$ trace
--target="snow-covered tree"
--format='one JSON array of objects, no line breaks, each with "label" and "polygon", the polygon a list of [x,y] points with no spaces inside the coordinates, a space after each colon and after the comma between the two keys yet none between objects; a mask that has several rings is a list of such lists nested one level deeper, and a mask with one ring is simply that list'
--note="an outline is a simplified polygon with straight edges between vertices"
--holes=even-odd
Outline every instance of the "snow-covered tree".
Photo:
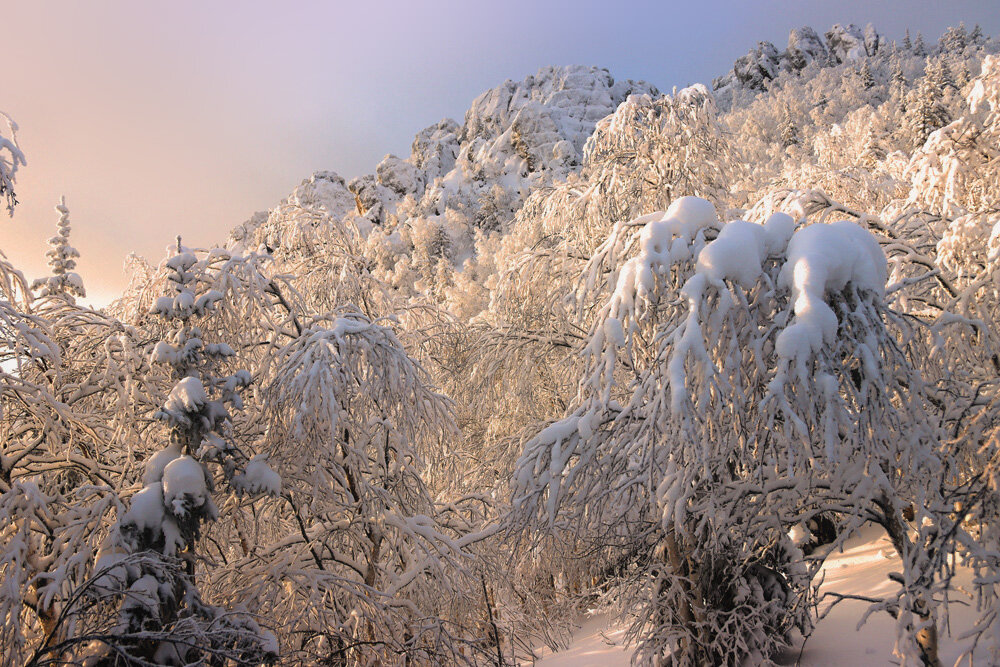
[{"label": "snow-covered tree", "polygon": [[859,72],[859,76],[861,84],[865,89],[871,89],[876,84],[870,68],[868,58],[863,62]]},{"label": "snow-covered tree", "polygon": [[370,321],[360,313],[347,311],[336,317],[319,316],[310,320],[299,335],[275,355],[264,394],[266,432],[262,446],[282,478],[282,504],[266,508],[267,525],[245,526],[243,535],[258,547],[232,562],[218,585],[245,592],[258,601],[257,612],[282,623],[283,636],[299,638],[286,651],[307,661],[331,661],[337,664],[368,664],[375,659],[391,665],[401,661],[464,662],[482,650],[488,639],[466,614],[480,615],[485,609],[475,581],[469,582],[466,568],[473,563],[465,548],[480,537],[465,535],[462,521],[452,521],[437,507],[422,477],[428,472],[425,463],[451,427],[448,402],[428,385],[424,372],[407,354],[390,328]]},{"label": "snow-covered tree", "polygon": [[243,407],[239,392],[251,383],[249,371],[221,372],[224,360],[236,353],[226,342],[210,342],[210,332],[199,326],[225,295],[207,287],[213,264],[230,259],[228,253],[219,250],[199,259],[194,252],[182,247],[178,238],[176,253],[165,262],[171,293],[156,300],[152,311],[173,326],[170,336],[152,347],[149,362],[167,367],[174,384],[153,418],[167,424],[170,442],[146,460],[141,489],[132,496],[98,556],[95,590],[121,597],[117,627],[109,631],[116,639],[96,639],[90,645],[92,664],[116,664],[118,656],[164,664],[187,664],[194,660],[227,660],[242,664],[257,664],[278,654],[277,640],[248,614],[229,611],[205,602],[196,584],[197,548],[204,523],[218,518],[219,511],[213,498],[214,482],[208,464],[215,464],[228,484],[238,493],[279,493],[280,480],[261,457],[249,458],[233,440],[230,409]]},{"label": "snow-covered tree", "polygon": [[677,665],[767,660],[789,638],[791,629],[808,630],[812,571],[786,537],[790,528],[827,512],[843,518],[842,538],[866,520],[883,525],[903,559],[904,585],[886,602],[900,618],[900,654],[916,661],[935,652],[933,582],[943,552],[930,548],[941,517],[927,509],[911,524],[903,516],[908,506],[932,507],[944,467],[916,360],[926,352],[898,344],[912,337],[905,319],[885,306],[886,260],[873,235],[854,222],[798,224],[786,214],[774,213],[762,224],[738,221],[720,225],[709,202],[689,198],[676,201],[668,211],[618,225],[591,261],[588,286],[607,274],[609,296],[593,326],[580,398],[564,419],[545,428],[526,444],[515,478],[515,506],[521,516],[552,531],[572,530],[614,558],[624,558],[619,605],[635,617],[631,632],[644,659],[661,659],[669,652]]},{"label": "snow-covered tree", "polygon": [[782,146],[787,147],[799,144],[800,142],[798,128],[793,118],[789,107],[785,105],[780,128],[780,134]]},{"label": "snow-covered tree", "polygon": [[6,114],[0,111],[0,121],[4,121],[7,131],[0,133],[0,195],[6,199],[8,213],[12,215],[17,202],[14,186],[17,169],[25,164],[25,156],[18,146],[16,138],[17,124]]},{"label": "snow-covered tree", "polygon": [[919,80],[917,87],[909,96],[906,103],[905,125],[914,147],[918,147],[924,143],[932,132],[945,125],[949,120],[949,114],[943,103],[943,96],[944,84],[941,78],[942,70],[928,67],[929,71]]},{"label": "snow-covered tree", "polygon": [[62,197],[56,208],[60,215],[57,225],[57,235],[49,239],[50,250],[46,253],[51,271],[50,277],[35,280],[32,284],[32,290],[42,297],[57,296],[73,301],[75,297],[85,297],[86,294],[81,277],[74,271],[79,252],[68,243],[71,230],[69,211],[65,203],[65,197]]},{"label": "snow-covered tree", "polygon": [[912,189],[911,200],[933,212],[948,215],[959,215],[970,212],[993,213],[997,211],[995,192],[1000,185],[1000,170],[998,166],[1000,131],[1000,57],[994,55],[984,58],[981,73],[974,81],[965,101],[967,106],[963,116],[929,136],[928,141],[914,155],[907,169]]},{"label": "snow-covered tree", "polygon": [[0,664],[38,664],[78,656],[86,634],[106,632],[113,618],[84,591],[93,574],[95,557],[117,510],[123,510],[117,488],[131,474],[130,451],[111,445],[116,434],[126,440],[140,437],[144,425],[131,419],[137,405],[146,406],[133,398],[145,385],[140,339],[118,322],[60,299],[36,306],[22,276],[4,261],[1,268],[3,290],[0,388],[2,445],[0,452],[0,530],[3,534],[0,563],[5,584],[0,590],[0,645],[5,646]]}]

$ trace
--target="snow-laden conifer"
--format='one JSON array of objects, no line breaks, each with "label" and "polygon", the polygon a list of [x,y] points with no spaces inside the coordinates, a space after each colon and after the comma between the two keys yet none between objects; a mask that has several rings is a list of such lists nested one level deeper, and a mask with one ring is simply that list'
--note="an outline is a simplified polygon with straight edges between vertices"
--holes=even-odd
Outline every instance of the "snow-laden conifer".
[{"label": "snow-laden conifer", "polygon": [[56,209],[60,216],[57,225],[57,234],[48,240],[50,248],[46,254],[51,272],[50,277],[37,279],[32,284],[32,290],[42,297],[53,296],[60,296],[71,301],[76,297],[85,297],[86,294],[81,277],[74,271],[79,253],[69,242],[71,227],[69,212],[65,202],[65,197],[62,197]]},{"label": "snow-laden conifer", "polygon": [[98,559],[98,589],[121,593],[118,642],[95,647],[94,665],[120,654],[160,664],[187,664],[196,660],[227,660],[254,665],[278,653],[276,638],[248,614],[231,612],[204,601],[196,583],[198,541],[205,523],[219,518],[211,465],[235,492],[278,494],[281,481],[261,458],[250,462],[233,439],[231,410],[243,408],[240,391],[252,382],[248,371],[224,372],[225,361],[236,353],[226,342],[212,342],[210,315],[224,295],[209,286],[213,264],[230,258],[224,251],[213,251],[201,257],[178,242],[175,253],[164,262],[169,293],[156,299],[151,311],[170,326],[168,337],[151,347],[149,362],[166,367],[174,383],[153,418],[166,425],[170,441],[146,461],[142,488],[132,496]]}]

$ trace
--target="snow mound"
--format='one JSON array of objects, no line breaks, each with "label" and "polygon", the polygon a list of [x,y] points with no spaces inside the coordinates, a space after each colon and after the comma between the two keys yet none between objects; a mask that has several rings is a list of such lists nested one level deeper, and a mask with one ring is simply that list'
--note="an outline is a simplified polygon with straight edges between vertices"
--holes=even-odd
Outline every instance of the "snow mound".
[{"label": "snow mound", "polygon": [[752,287],[760,276],[763,262],[770,256],[782,252],[789,241],[795,224],[791,217],[783,213],[775,213],[763,225],[742,221],[734,221],[725,225],[716,239],[701,250],[698,256],[696,268],[697,273],[705,275],[710,281],[719,284],[724,280],[731,280],[746,288]]},{"label": "snow mound", "polygon": [[888,271],[886,258],[878,243],[871,233],[852,222],[842,221],[829,224],[814,224],[794,232],[788,246],[788,258],[779,275],[779,285],[792,291],[794,321],[779,334],[776,343],[776,351],[782,359],[803,361],[835,339],[838,326],[836,314],[825,301],[825,294],[845,289],[849,284],[860,290],[866,290],[881,296],[884,292]]},{"label": "snow mound", "polygon": [[147,462],[145,466],[143,478],[143,483],[149,485],[161,481],[163,477],[164,468],[172,461],[180,457],[181,454],[179,445],[173,444],[166,448],[155,453]]},{"label": "snow mound", "polygon": [[199,412],[208,400],[205,389],[200,379],[195,377],[186,377],[181,380],[173,387],[164,405],[164,411],[176,415]]},{"label": "snow mound", "polygon": [[281,490],[281,477],[267,464],[266,457],[257,455],[248,462],[243,473],[234,476],[232,484],[239,492],[251,494],[258,494],[279,495]]},{"label": "snow mound", "polygon": [[173,460],[164,467],[162,476],[163,496],[164,504],[169,507],[174,515],[184,518],[194,511],[204,506],[209,500],[208,490],[205,470],[197,460],[190,456],[182,456]]}]

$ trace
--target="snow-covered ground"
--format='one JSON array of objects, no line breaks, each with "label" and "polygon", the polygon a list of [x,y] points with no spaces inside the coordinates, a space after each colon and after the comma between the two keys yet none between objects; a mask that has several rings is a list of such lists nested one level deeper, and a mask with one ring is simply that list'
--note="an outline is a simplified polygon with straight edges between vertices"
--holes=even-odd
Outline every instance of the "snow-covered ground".
[{"label": "snow-covered ground", "polygon": [[[802,645],[777,658],[779,664],[812,667],[872,666],[898,664],[892,654],[895,637],[895,621],[886,612],[871,616],[864,626],[856,627],[867,606],[865,602],[848,600],[837,604],[817,626],[811,637]],[[831,555],[824,567],[825,578],[821,591],[877,597],[891,590],[895,585],[888,578],[888,573],[900,569],[898,560],[888,540],[873,528],[850,540],[842,552]],[[555,653],[543,648],[538,651],[540,658],[533,663],[536,667],[622,667],[630,665],[631,650],[623,645],[624,628],[612,622],[605,615],[595,615],[582,621],[572,643],[566,650]],[[945,632],[941,638],[940,657],[943,665],[954,665],[966,646],[953,638],[972,625],[973,609],[956,603],[951,610],[951,637]],[[978,656],[973,665],[988,665],[985,657]]]}]

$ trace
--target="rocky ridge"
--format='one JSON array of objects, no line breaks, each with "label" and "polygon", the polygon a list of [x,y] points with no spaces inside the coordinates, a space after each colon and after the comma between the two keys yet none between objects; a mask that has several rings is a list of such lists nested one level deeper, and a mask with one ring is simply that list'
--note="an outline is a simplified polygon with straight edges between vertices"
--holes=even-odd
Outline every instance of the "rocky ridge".
[{"label": "rocky ridge", "polygon": [[736,60],[731,70],[713,81],[713,88],[723,93],[730,92],[736,88],[755,90],[764,90],[767,83],[783,71],[799,72],[811,65],[822,67],[856,61],[876,54],[883,40],[870,23],[863,30],[852,24],[845,26],[836,23],[822,38],[809,26],[791,30],[785,51],[779,51],[775,45],[767,41],[762,41],[745,55]]}]

